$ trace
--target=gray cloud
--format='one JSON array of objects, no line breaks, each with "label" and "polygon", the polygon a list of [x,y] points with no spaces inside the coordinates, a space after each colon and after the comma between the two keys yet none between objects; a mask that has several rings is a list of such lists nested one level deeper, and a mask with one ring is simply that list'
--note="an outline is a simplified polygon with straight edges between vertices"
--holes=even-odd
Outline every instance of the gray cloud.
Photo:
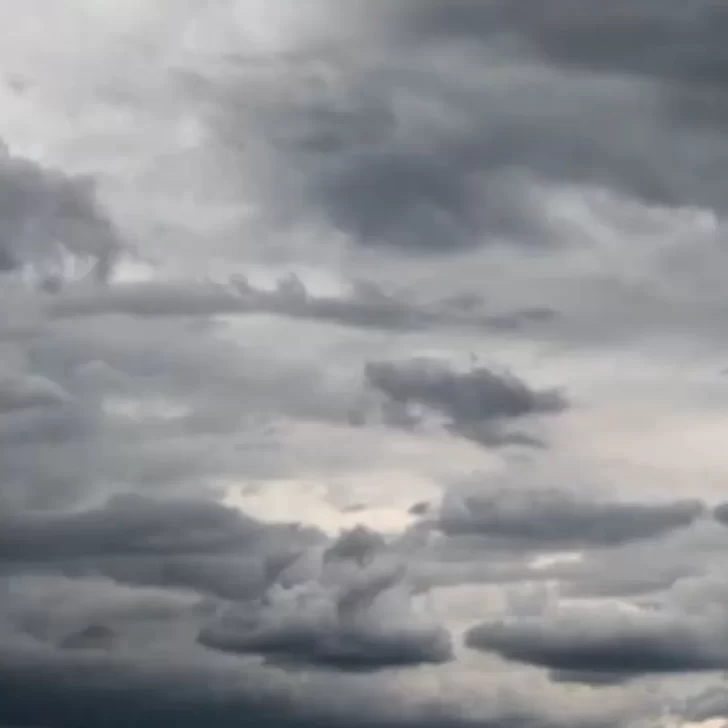
[{"label": "gray cloud", "polygon": [[713,512],[713,516],[717,522],[723,525],[728,526],[728,503],[721,503],[714,508]]},{"label": "gray cloud", "polygon": [[394,698],[382,698],[381,693],[372,689],[357,690],[349,684],[340,685],[336,695],[331,694],[331,677],[327,675],[326,683],[309,680],[303,693],[290,683],[271,675],[267,680],[252,668],[242,678],[239,670],[202,663],[195,667],[179,665],[173,668],[163,657],[147,660],[143,666],[124,659],[112,660],[86,656],[55,656],[40,652],[5,649],[0,655],[0,720],[20,726],[50,725],[56,728],[85,728],[99,725],[124,726],[132,722],[142,728],[158,725],[160,720],[182,726],[196,726],[202,721],[223,727],[239,725],[241,719],[259,724],[303,728],[350,725],[361,727],[430,726],[434,728],[466,728],[477,725],[492,728],[527,723],[538,728],[578,725],[590,728],[616,728],[620,719],[615,715],[594,716],[575,711],[567,716],[553,710],[540,712],[517,705],[500,704],[471,719],[456,708],[434,697],[411,705]]},{"label": "gray cloud", "polygon": [[412,301],[386,293],[375,284],[364,281],[355,281],[351,295],[333,296],[312,295],[295,275],[280,279],[274,290],[256,289],[239,275],[228,284],[118,284],[101,288],[86,287],[67,290],[47,302],[46,309],[50,318],[59,320],[115,314],[143,317],[199,317],[219,315],[265,314],[332,323],[356,328],[401,331],[414,331],[440,328],[500,330],[515,330],[529,325],[545,323],[556,317],[556,313],[546,308],[498,313],[489,313],[479,296],[463,297],[457,300]]},{"label": "gray cloud", "polygon": [[68,399],[68,394],[60,387],[53,382],[42,377],[11,377],[0,377],[0,413],[13,411],[48,407],[65,403]]},{"label": "gray cloud", "polygon": [[67,256],[74,256],[79,262],[88,261],[97,276],[103,279],[107,276],[114,259],[121,249],[121,243],[112,223],[95,199],[93,180],[70,177],[59,170],[47,169],[35,163],[11,154],[9,150],[0,144],[0,215],[3,221],[0,242],[2,262],[0,268],[5,271],[25,265],[35,268],[41,277],[63,270]]},{"label": "gray cloud", "polygon": [[685,702],[680,711],[681,717],[685,720],[699,722],[711,720],[718,718],[724,718],[728,716],[728,692],[722,687],[712,687],[702,691]]},{"label": "gray cloud", "polygon": [[[378,5],[352,0],[282,1],[251,15],[258,3],[159,1],[152,13],[55,11],[42,50],[25,7],[0,12],[14,36],[1,45],[13,77],[25,79],[4,126],[35,159],[61,160],[63,171],[4,152],[0,166],[0,723],[52,728],[259,723],[280,726],[632,726],[626,678],[723,670],[725,505],[712,512],[672,491],[657,503],[642,496],[642,457],[658,472],[662,460],[612,426],[633,403],[640,416],[650,400],[639,386],[622,393],[618,365],[582,356],[586,342],[606,348],[629,331],[705,337],[724,321],[719,232],[726,179],[723,13],[701,2],[687,9],[672,2],[537,1],[525,11],[516,1],[416,0]],[[507,490],[486,481],[448,492],[439,511],[433,489],[481,466],[517,474],[516,461],[528,455],[540,469],[579,450],[581,417],[589,438],[573,489],[530,488],[513,477]],[[487,349],[507,361],[543,363],[542,377],[566,382],[569,394],[478,365],[465,372],[415,354],[421,350],[456,357]],[[635,496],[598,498],[589,485],[596,466],[618,472]],[[128,244],[165,279],[133,284],[134,260],[114,265]],[[449,631],[487,616],[466,638],[481,654],[461,653]],[[708,206],[717,220],[713,234],[697,235],[692,205]],[[335,538],[306,523],[309,518],[328,530],[359,517],[391,534],[359,526]],[[442,437],[441,425],[454,436],[490,447],[530,445],[530,452],[481,449]],[[605,691],[568,692],[558,681],[598,683]],[[651,343],[634,339],[643,367],[653,366]],[[240,272],[278,281],[271,290],[252,284]],[[265,513],[293,513],[294,523],[267,522]],[[232,493],[255,517],[219,501]],[[684,378],[707,401],[698,371]],[[628,384],[656,384],[641,367]],[[627,618],[602,611],[605,601],[619,603]],[[677,417],[686,404],[667,387]],[[368,507],[342,512],[335,505],[356,502]],[[684,353],[658,366],[683,366]],[[95,171],[96,184],[70,170]],[[342,293],[317,293],[332,282]],[[562,599],[576,605],[561,618]]]},{"label": "gray cloud", "polygon": [[27,560],[53,562],[89,557],[99,561],[110,556],[118,556],[211,553],[241,549],[260,540],[263,526],[233,510],[213,501],[195,500],[163,500],[134,495],[117,495],[102,507],[70,514],[28,515],[5,518],[0,536],[2,561]]},{"label": "gray cloud", "polygon": [[554,389],[535,390],[513,375],[496,373],[484,367],[477,367],[462,373],[449,368],[445,363],[430,359],[416,359],[406,362],[370,362],[365,369],[365,378],[369,387],[383,395],[395,414],[400,410],[415,423],[420,417],[408,414],[411,405],[424,407],[446,417],[448,427],[453,433],[484,444],[514,444],[529,445],[538,444],[538,440],[526,434],[503,432],[502,425],[512,421],[518,421],[533,415],[559,413],[569,405],[560,391]]},{"label": "gray cloud", "polygon": [[724,89],[728,58],[721,40],[728,19],[723,9],[709,0],[704,0],[686,5],[676,2],[660,2],[656,0],[618,1],[606,6],[595,1],[580,3],[573,0],[541,1],[526,9],[509,0],[482,3],[475,0],[458,0],[447,4],[438,0],[427,0],[421,3],[413,3],[405,14],[410,32],[421,38],[454,37],[488,43],[500,37],[524,40],[528,45],[526,49],[538,53],[546,60],[604,72],[633,73],[680,83],[714,86],[717,91]]},{"label": "gray cloud", "polygon": [[704,514],[704,506],[698,501],[684,500],[653,504],[592,498],[563,489],[540,489],[521,486],[517,483],[488,489],[487,478],[482,489],[472,487],[452,490],[444,500],[437,524],[446,534],[453,536],[481,536],[491,539],[493,543],[533,549],[554,548],[611,547],[642,540],[652,540],[690,526]]},{"label": "gray cloud", "polygon": [[426,620],[422,622],[411,612],[408,587],[405,582],[406,570],[399,564],[376,558],[375,553],[384,549],[384,542],[378,534],[362,528],[343,533],[325,552],[317,581],[304,583],[286,590],[275,589],[267,592],[263,600],[236,607],[223,615],[218,623],[204,629],[199,638],[202,644],[214,649],[241,654],[261,654],[284,663],[313,665],[348,671],[365,671],[427,663],[443,663],[453,658],[450,636],[445,629]]},{"label": "gray cloud", "polygon": [[674,673],[724,670],[728,664],[728,654],[722,641],[714,641],[711,622],[653,614],[610,616],[606,614],[578,614],[550,620],[541,618],[524,619],[513,622],[485,623],[470,629],[466,636],[466,644],[475,649],[493,652],[509,660],[540,666],[555,671],[557,679],[585,682],[616,682],[647,674]]},{"label": "gray cloud", "polygon": [[[670,22],[678,35],[686,27],[675,8],[662,12],[654,3],[630,13],[602,8],[592,1],[578,7],[566,0],[524,14],[514,2],[474,3],[465,0],[453,7],[446,3],[406,3],[400,6],[401,22],[382,26],[345,50],[347,54],[322,52],[319,46],[292,59],[283,78],[307,90],[272,102],[236,70],[223,82],[208,80],[202,98],[215,98],[218,108],[210,126],[222,147],[235,155],[254,144],[280,188],[269,192],[279,207],[269,215],[287,220],[322,216],[363,246],[403,253],[459,253],[503,239],[543,251],[571,232],[544,204],[552,185],[581,184],[608,188],[653,203],[726,207],[716,183],[725,178],[728,164],[720,135],[704,134],[703,116],[716,113],[691,82],[678,94],[667,94],[649,73],[638,76],[616,38],[624,32],[634,65],[642,62],[644,45],[629,35],[660,37],[659,23]],[[613,63],[615,74],[594,75],[588,56],[601,48],[610,54],[601,64]],[[255,111],[235,103],[247,91],[261,100]],[[652,46],[668,65],[673,48],[655,40]],[[555,56],[572,48],[573,62],[562,67]],[[686,57],[695,45],[687,36],[683,45]],[[240,138],[241,113],[246,114],[245,139]],[[280,190],[284,169],[295,169]],[[641,30],[640,10],[648,15]],[[367,128],[364,137],[350,130]],[[695,28],[692,38],[704,36]],[[604,43],[610,32],[616,40]]]}]

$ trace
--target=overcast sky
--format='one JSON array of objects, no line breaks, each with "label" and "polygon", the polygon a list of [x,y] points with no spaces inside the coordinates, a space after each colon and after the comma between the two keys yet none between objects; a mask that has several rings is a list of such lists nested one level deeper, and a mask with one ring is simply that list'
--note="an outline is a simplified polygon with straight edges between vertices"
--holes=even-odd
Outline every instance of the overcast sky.
[{"label": "overcast sky", "polygon": [[0,728],[120,728],[268,726],[272,728],[717,728],[728,723],[728,499],[726,450],[728,394],[728,7],[710,0],[0,0]]}]

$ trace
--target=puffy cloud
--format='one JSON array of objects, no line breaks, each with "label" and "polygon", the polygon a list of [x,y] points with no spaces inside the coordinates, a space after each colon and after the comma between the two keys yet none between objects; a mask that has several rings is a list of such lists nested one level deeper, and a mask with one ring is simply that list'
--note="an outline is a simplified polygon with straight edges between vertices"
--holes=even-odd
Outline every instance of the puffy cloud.
[{"label": "puffy cloud", "polygon": [[376,559],[373,553],[385,547],[380,536],[360,527],[342,534],[324,553],[317,581],[305,581],[287,589],[272,588],[260,602],[244,605],[222,615],[218,623],[202,630],[199,641],[208,647],[229,652],[261,654],[284,662],[309,664],[344,670],[363,671],[428,663],[442,663],[452,659],[451,640],[446,630],[411,612],[409,591],[404,579],[406,572],[401,565]]},{"label": "puffy cloud", "polygon": [[713,639],[713,624],[705,620],[672,618],[668,615],[654,614],[593,615],[578,612],[551,619],[523,619],[515,622],[485,623],[469,629],[465,642],[472,648],[491,651],[507,659],[550,668],[558,679],[586,682],[619,681],[650,674],[724,670],[728,662],[728,653],[722,641]]},{"label": "puffy cloud", "polygon": [[459,372],[436,360],[416,359],[408,362],[370,362],[365,369],[366,381],[372,389],[381,393],[392,406],[390,411],[407,413],[411,405],[424,407],[447,417],[447,428],[455,434],[486,444],[538,444],[538,440],[524,434],[504,432],[501,425],[510,421],[518,421],[532,415],[560,413],[569,405],[560,391],[554,389],[540,390],[531,389],[525,382],[510,374],[500,374],[483,367],[475,367],[469,371]]}]

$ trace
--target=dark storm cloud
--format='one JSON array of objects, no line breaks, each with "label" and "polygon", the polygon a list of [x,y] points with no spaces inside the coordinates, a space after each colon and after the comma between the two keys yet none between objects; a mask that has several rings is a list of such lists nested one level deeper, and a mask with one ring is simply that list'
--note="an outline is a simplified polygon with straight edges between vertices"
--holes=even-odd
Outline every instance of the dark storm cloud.
[{"label": "dark storm cloud", "polygon": [[511,544],[517,547],[538,549],[549,548],[612,547],[642,540],[656,539],[692,525],[704,512],[704,506],[698,501],[684,500],[653,504],[635,502],[598,500],[561,489],[539,489],[519,486],[517,482],[509,486],[489,488],[486,481],[481,488],[453,489],[444,500],[438,522],[443,532],[452,536],[483,536],[506,545]]},{"label": "dark storm cloud", "polygon": [[[117,645],[142,638],[154,603],[162,607],[171,626],[183,620],[186,632],[199,630],[199,644],[221,652],[264,655],[281,662],[360,672],[451,659],[449,633],[438,624],[418,621],[411,609],[405,569],[393,560],[381,535],[359,527],[330,542],[318,531],[295,525],[263,524],[210,500],[156,499],[128,495],[115,497],[103,507],[69,513],[4,515],[0,523],[0,584],[13,596],[0,607],[0,623],[9,618],[16,631],[63,647],[115,649]],[[215,617],[193,609],[195,600],[205,597]],[[93,638],[102,630],[105,639]]]},{"label": "dark storm cloud", "polygon": [[[326,43],[314,44],[285,63],[285,95],[267,96],[237,68],[224,79],[200,79],[194,95],[216,105],[209,123],[231,166],[241,152],[263,160],[267,175],[253,192],[273,219],[309,221],[323,217],[369,251],[406,254],[458,253],[503,240],[544,252],[569,235],[569,226],[547,204],[553,185],[599,186],[654,204],[727,208],[723,190],[728,179],[728,156],[725,140],[727,57],[723,42],[728,13],[709,0],[687,4],[654,0],[603,2],[596,0],[542,0],[524,5],[514,0],[406,1],[385,11],[371,10],[359,36],[342,38],[327,28]],[[258,102],[253,110],[239,99],[248,93]]]},{"label": "dark storm cloud", "polygon": [[537,618],[485,623],[472,628],[466,634],[466,644],[472,648],[495,653],[506,659],[547,668],[556,672],[556,677],[561,680],[574,679],[584,682],[618,681],[649,674],[682,673],[723,670],[728,666],[728,651],[722,640],[714,640],[711,620],[674,617],[649,612],[638,615],[623,614],[618,617],[601,614],[578,613],[553,620]]},{"label": "dark storm cloud", "polygon": [[51,655],[43,652],[5,649],[0,652],[0,720],[24,728],[46,725],[52,728],[94,728],[100,724],[113,728],[131,725],[150,728],[169,723],[184,728],[205,724],[233,728],[242,722],[281,728],[339,728],[346,725],[358,728],[408,728],[416,726],[427,728],[500,728],[527,724],[536,728],[576,727],[585,728],[616,728],[620,724],[618,715],[593,716],[525,708],[520,704],[503,704],[471,718],[463,708],[432,697],[414,704],[384,695],[375,690],[357,690],[349,684],[333,686],[329,675],[325,684],[308,680],[304,689],[271,676],[267,679],[250,670],[245,676],[227,666],[212,666],[201,661],[196,665],[170,663],[166,658],[148,659],[143,663],[85,655]]},{"label": "dark storm cloud", "polygon": [[[60,516],[27,516],[3,526],[2,562],[0,573],[0,720],[24,726],[45,723],[55,728],[105,723],[156,725],[160,719],[234,725],[242,719],[279,725],[350,725],[359,694],[354,683],[341,684],[334,699],[328,692],[298,692],[273,665],[328,668],[328,683],[342,672],[366,672],[450,659],[449,633],[413,614],[402,568],[392,560],[382,537],[361,527],[330,541],[305,529],[258,523],[215,503],[166,500],[155,503],[129,497],[112,502],[106,509]],[[371,686],[378,699],[377,712],[367,711],[372,727],[410,723],[376,686]],[[431,705],[417,725],[439,716],[434,725],[469,725],[469,719],[453,707]],[[263,654],[273,663],[263,673],[244,655]],[[199,556],[207,557],[207,581],[194,571]],[[150,564],[157,564],[157,579],[150,573]],[[378,559],[361,561],[370,551]]]},{"label": "dark storm cloud", "polygon": [[274,615],[237,615],[234,622],[203,630],[199,642],[209,648],[239,655],[250,654],[265,655],[273,664],[308,666],[351,672],[364,672],[396,668],[410,667],[425,663],[441,664],[452,660],[452,655],[449,637],[444,630],[429,630],[398,626],[391,630],[385,625],[358,623],[354,620],[351,624],[306,624],[303,620],[297,623],[268,625],[266,619],[273,619]]},{"label": "dark storm cloud", "polygon": [[406,582],[407,571],[402,565],[388,560],[384,541],[378,533],[359,527],[344,533],[325,550],[318,582],[306,582],[302,589],[270,590],[261,601],[238,605],[200,633],[200,643],[210,648],[236,654],[260,654],[282,664],[305,665],[356,672],[377,670],[426,663],[443,663],[453,658],[450,636],[443,627],[426,621],[422,623],[411,613],[409,587]]},{"label": "dark storm cloud", "polygon": [[422,406],[447,418],[447,427],[453,433],[484,444],[514,444],[531,445],[538,444],[538,440],[527,434],[504,432],[503,425],[533,416],[559,413],[569,406],[562,393],[556,389],[534,390],[514,375],[497,373],[485,367],[477,367],[465,372],[454,371],[444,362],[431,359],[414,359],[406,362],[370,362],[365,369],[365,378],[368,386],[385,397],[390,408],[407,416],[406,421],[415,425],[420,418],[409,411],[412,406]]},{"label": "dark storm cloud", "polygon": [[[388,48],[375,63],[343,64],[337,59],[324,59],[336,80],[330,86],[311,84],[310,96],[329,108],[359,100],[351,113],[359,118],[384,108],[397,122],[383,127],[371,138],[315,150],[298,140],[267,139],[278,124],[303,129],[320,124],[308,105],[263,107],[260,134],[274,149],[272,164],[295,164],[302,172],[301,181],[275,199],[294,217],[320,209],[333,224],[363,245],[412,253],[457,253],[501,238],[542,248],[555,242],[560,235],[544,211],[542,185],[549,181],[621,185],[653,196],[663,194],[664,183],[653,173],[652,147],[670,144],[655,122],[651,96],[627,84],[595,84],[592,80],[564,78],[561,72],[493,57],[487,60],[455,55],[431,58],[425,49],[405,54],[398,48]],[[218,135],[226,147],[239,131],[234,104]],[[613,125],[617,118],[628,127],[616,138]],[[234,88],[223,92],[222,98],[237,94]],[[643,146],[654,135],[649,150]],[[352,121],[340,119],[342,127]]]}]

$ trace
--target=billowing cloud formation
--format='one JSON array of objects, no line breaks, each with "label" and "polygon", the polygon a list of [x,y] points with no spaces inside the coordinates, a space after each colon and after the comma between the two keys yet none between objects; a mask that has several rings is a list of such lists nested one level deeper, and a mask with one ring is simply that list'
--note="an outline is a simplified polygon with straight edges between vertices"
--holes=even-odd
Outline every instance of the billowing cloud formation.
[{"label": "billowing cloud formation", "polygon": [[[224,101],[213,117],[216,136],[228,152],[294,168],[277,197],[290,217],[315,209],[358,243],[408,253],[459,252],[505,239],[540,249],[562,240],[574,230],[548,202],[551,185],[579,184],[606,187],[656,204],[724,206],[712,180],[725,175],[726,157],[715,134],[700,134],[705,122],[720,127],[722,103],[714,98],[724,54],[720,43],[723,15],[710,3],[666,9],[652,0],[605,9],[563,0],[525,10],[510,0],[483,3],[472,0],[399,2],[369,15],[386,19],[378,35],[327,34],[325,45],[299,46],[286,66],[281,96],[262,90],[255,72],[233,66],[223,80],[198,79],[199,94]],[[236,101],[245,91],[264,101],[242,127],[241,115],[249,109]],[[250,153],[251,125],[266,141]]]},{"label": "billowing cloud formation", "polygon": [[352,548],[352,538],[360,541],[365,534],[360,530],[343,536],[328,549],[317,582],[307,581],[288,588],[270,590],[260,602],[243,606],[223,615],[219,623],[203,630],[200,636],[201,643],[215,649],[237,653],[257,653],[293,663],[303,663],[354,671],[403,666],[426,662],[439,663],[448,661],[452,656],[449,635],[440,626],[417,622],[409,612],[407,588],[403,582],[404,572],[400,565],[372,562],[367,566],[356,567],[351,563],[360,557],[361,546]]}]

